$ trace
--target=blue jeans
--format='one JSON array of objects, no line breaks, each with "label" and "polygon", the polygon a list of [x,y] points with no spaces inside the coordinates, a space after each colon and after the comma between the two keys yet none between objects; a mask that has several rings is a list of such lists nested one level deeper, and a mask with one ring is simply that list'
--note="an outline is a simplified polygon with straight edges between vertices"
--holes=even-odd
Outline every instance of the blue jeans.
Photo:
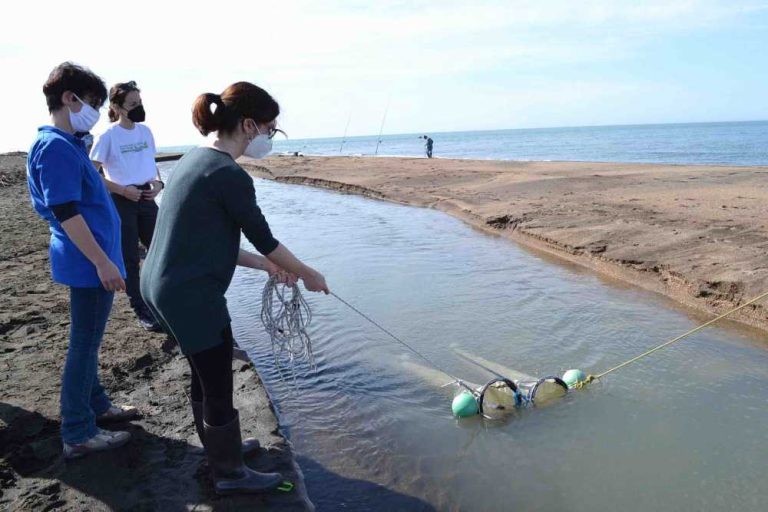
[{"label": "blue jeans", "polygon": [[102,288],[78,288],[70,287],[71,322],[70,327],[70,340],[62,378],[61,395],[61,414],[62,420],[61,433],[63,441],[69,444],[81,443],[96,435],[97,431],[95,420],[97,416],[103,414],[111,407],[111,403],[98,379],[98,352],[108,318],[111,310],[114,294]]}]

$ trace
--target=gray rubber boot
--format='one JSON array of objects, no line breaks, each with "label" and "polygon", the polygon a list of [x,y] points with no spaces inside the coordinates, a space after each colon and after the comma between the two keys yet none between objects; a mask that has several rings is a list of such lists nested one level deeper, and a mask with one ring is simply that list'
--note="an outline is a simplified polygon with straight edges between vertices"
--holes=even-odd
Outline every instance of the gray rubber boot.
[{"label": "gray rubber boot", "polygon": [[[201,402],[190,401],[192,408],[195,425],[197,433],[203,447],[205,447],[205,433],[203,415],[203,403]],[[242,451],[243,455],[255,455],[260,449],[260,443],[258,439],[254,438],[248,438],[242,441]]]},{"label": "gray rubber boot", "polygon": [[227,425],[215,427],[204,423],[205,446],[209,465],[212,471],[216,493],[222,495],[248,493],[259,493],[275,489],[283,482],[283,477],[278,473],[259,473],[249,468],[244,464],[241,448],[242,444],[239,418],[239,414],[236,410],[235,418]]}]

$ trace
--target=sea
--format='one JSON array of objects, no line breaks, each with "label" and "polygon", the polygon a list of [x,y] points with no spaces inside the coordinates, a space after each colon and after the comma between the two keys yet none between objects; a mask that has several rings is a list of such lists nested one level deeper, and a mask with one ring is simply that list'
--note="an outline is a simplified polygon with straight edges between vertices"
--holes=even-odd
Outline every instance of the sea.
[{"label": "sea", "polygon": [[[485,131],[438,132],[304,139],[275,139],[273,152],[279,154],[292,154],[338,156],[425,157],[424,134],[434,140],[434,157],[438,158],[525,161],[568,161],[619,162],[750,166],[768,165],[768,121],[630,125],[493,130]],[[184,151],[188,146],[160,148],[165,151]]]}]

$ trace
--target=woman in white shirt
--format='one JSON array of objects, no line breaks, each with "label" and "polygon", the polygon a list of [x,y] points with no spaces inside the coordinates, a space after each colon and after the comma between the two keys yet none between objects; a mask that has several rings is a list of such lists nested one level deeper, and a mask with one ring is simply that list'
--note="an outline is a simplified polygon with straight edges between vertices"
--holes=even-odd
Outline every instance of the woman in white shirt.
[{"label": "woman in white shirt", "polygon": [[139,272],[139,240],[148,250],[153,235],[158,209],[154,199],[164,186],[160,179],[155,160],[156,149],[153,136],[149,128],[143,124],[145,114],[139,89],[134,81],[114,85],[110,90],[109,120],[114,123],[95,141],[90,156],[97,168],[103,167],[105,181],[122,221],[121,233],[122,251],[127,274],[126,290],[130,303],[143,329],[159,333],[160,327],[140,295]]}]

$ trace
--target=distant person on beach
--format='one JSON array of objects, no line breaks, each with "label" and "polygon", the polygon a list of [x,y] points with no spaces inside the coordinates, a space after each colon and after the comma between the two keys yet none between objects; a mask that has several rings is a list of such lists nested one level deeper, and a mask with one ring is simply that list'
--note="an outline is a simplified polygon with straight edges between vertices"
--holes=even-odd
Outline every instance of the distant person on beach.
[{"label": "distant person on beach", "polygon": [[122,252],[127,274],[126,289],[130,304],[141,326],[148,331],[160,332],[161,328],[144,302],[140,294],[139,241],[148,249],[151,243],[156,221],[158,208],[155,199],[163,187],[155,160],[156,148],[151,130],[144,123],[145,113],[139,89],[134,81],[115,84],[109,91],[109,119],[113,124],[98,137],[90,153],[91,159],[97,168],[103,167],[106,183],[121,219]]},{"label": "distant person on beach", "polygon": [[89,132],[100,118],[99,109],[106,100],[107,92],[103,80],[88,69],[67,62],[55,67],[42,87],[53,124],[40,127],[37,136],[28,153],[27,166],[28,185],[34,209],[50,224],[51,238],[49,254],[52,277],[55,282],[68,286],[70,290],[70,338],[62,377],[61,394],[61,431],[64,458],[77,458],[92,452],[123,446],[131,437],[128,432],[103,430],[97,426],[97,422],[131,419],[138,414],[134,407],[114,406],[101,386],[98,375],[98,351],[112,306],[114,292],[125,290],[124,271],[120,243],[120,219],[102,179],[89,159],[82,140],[73,136],[77,132]]},{"label": "distant person on beach", "polygon": [[[156,233],[141,272],[141,289],[143,297],[166,332],[176,339],[191,368],[191,406],[198,434],[207,454],[217,494],[260,492],[276,488],[283,480],[278,473],[256,473],[243,463],[242,453],[255,445],[242,442],[239,413],[233,406],[233,337],[225,295],[237,265],[263,270],[290,284],[301,278],[307,290],[329,292],[323,275],[302,262],[273,237],[269,225],[257,204],[253,180],[236,161],[239,156],[262,158],[270,152],[280,110],[277,102],[264,90],[248,82],[237,82],[220,94],[205,93],[199,96],[193,105],[193,123],[203,136],[214,135],[210,142],[187,153],[178,163],[169,179],[157,220]],[[266,257],[240,249],[241,232]]]},{"label": "distant person on beach", "polygon": [[432,158],[433,144],[433,139],[432,139],[426,135],[423,135],[422,139],[425,139],[425,149],[427,158]]}]

